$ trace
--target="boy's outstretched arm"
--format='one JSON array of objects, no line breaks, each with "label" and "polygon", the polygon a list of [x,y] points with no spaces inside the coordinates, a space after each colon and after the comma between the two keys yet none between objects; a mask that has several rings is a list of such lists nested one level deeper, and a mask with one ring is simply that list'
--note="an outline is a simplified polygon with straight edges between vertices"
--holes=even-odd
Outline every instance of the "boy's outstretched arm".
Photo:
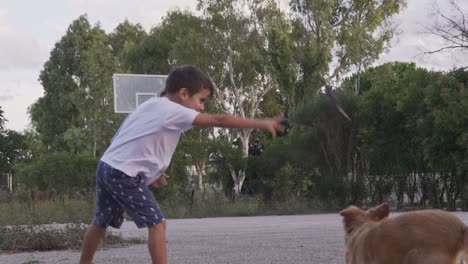
[{"label": "boy's outstretched arm", "polygon": [[275,138],[277,132],[283,132],[285,127],[281,124],[286,120],[282,117],[267,119],[248,119],[225,114],[221,115],[205,114],[201,113],[194,119],[193,125],[197,126],[206,127],[215,127],[238,128],[258,128],[263,130],[269,133]]}]

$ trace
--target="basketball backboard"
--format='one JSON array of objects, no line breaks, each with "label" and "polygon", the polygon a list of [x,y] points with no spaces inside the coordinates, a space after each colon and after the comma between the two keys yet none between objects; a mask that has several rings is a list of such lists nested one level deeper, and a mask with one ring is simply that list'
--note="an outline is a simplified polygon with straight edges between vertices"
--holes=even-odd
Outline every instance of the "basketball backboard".
[{"label": "basketball backboard", "polygon": [[133,74],[114,74],[113,77],[114,99],[114,109],[115,113],[131,113],[141,104],[147,100],[155,96],[159,96],[164,90],[167,75],[155,75]]}]

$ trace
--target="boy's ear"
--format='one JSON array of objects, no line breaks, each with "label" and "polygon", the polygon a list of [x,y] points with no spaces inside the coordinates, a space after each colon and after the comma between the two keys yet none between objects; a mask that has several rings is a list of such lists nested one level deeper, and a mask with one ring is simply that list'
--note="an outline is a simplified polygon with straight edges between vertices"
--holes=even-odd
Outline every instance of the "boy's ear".
[{"label": "boy's ear", "polygon": [[190,96],[189,92],[187,88],[183,88],[179,89],[178,93],[180,98],[182,99],[186,99],[190,97]]},{"label": "boy's ear", "polygon": [[387,203],[382,203],[382,204],[369,210],[368,211],[369,215],[372,219],[373,220],[377,221],[382,219],[388,217],[389,213],[389,204]]}]

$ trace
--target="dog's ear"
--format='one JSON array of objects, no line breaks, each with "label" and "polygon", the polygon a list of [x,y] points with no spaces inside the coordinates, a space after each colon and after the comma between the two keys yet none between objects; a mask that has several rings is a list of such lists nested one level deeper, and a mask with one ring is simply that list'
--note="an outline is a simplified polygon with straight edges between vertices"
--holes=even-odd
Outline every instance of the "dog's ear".
[{"label": "dog's ear", "polygon": [[369,215],[373,221],[378,221],[384,218],[388,217],[390,208],[388,203],[382,203],[382,204],[369,210],[368,211]]},{"label": "dog's ear", "polygon": [[361,213],[363,211],[359,208],[354,206],[349,206],[349,207],[341,211],[339,214],[345,218],[352,218]]},{"label": "dog's ear", "polygon": [[356,226],[357,224],[362,222],[360,218],[363,218],[360,216],[364,215],[364,211],[359,208],[354,206],[351,206],[346,209],[342,210],[339,214],[343,217],[343,221],[345,230],[348,234],[352,232]]}]

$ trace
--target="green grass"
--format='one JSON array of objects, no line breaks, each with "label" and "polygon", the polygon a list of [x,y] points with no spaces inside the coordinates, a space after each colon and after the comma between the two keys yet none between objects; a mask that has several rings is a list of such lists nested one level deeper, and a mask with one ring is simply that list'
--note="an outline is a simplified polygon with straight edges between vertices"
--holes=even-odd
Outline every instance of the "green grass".
[{"label": "green grass", "polygon": [[[282,202],[265,202],[261,199],[255,197],[243,196],[239,196],[233,201],[221,193],[213,192],[208,192],[203,195],[203,198],[196,198],[192,200],[185,198],[170,197],[159,203],[160,206],[168,219],[183,218],[196,218],[215,217],[236,216],[279,215],[313,213],[321,212],[318,208],[323,208],[322,206],[306,201],[291,200]],[[8,199],[8,201],[0,201],[0,225],[27,225],[57,223],[91,223],[94,213],[95,205],[94,196],[87,197],[55,199],[39,202],[35,202],[25,199]]]},{"label": "green grass", "polygon": [[[92,221],[95,207],[95,201],[93,195],[76,198],[59,198],[38,202],[34,202],[24,193],[9,194],[0,196],[0,252],[72,249],[80,248],[86,227]],[[159,204],[168,219],[181,218],[193,218],[239,216],[274,215],[313,213],[318,213],[317,206],[305,201],[292,200],[283,202],[265,202],[261,199],[245,196],[239,196],[233,201],[221,193],[213,192],[205,192],[202,197],[197,197],[191,200],[186,197],[168,197]],[[103,247],[140,243],[145,242],[140,240],[124,240],[120,237],[109,233],[103,241]],[[42,224],[59,223],[66,224],[64,228],[48,228]]]},{"label": "green grass", "polygon": [[233,201],[220,193],[208,193],[201,199],[196,199],[190,202],[184,201],[180,201],[169,199],[161,204],[162,209],[168,218],[195,218],[216,217],[239,216],[277,215],[287,215],[313,213],[323,212],[323,207],[311,202],[307,201],[290,200],[281,202],[277,201],[273,202],[266,202],[259,198],[246,196],[239,196]]},{"label": "green grass", "polygon": [[89,200],[83,199],[78,200],[70,199],[66,199],[62,201],[58,200],[45,201],[38,203],[27,203],[16,201],[0,204],[0,225],[21,225],[36,224],[59,223],[91,222],[94,212],[94,202]]}]

